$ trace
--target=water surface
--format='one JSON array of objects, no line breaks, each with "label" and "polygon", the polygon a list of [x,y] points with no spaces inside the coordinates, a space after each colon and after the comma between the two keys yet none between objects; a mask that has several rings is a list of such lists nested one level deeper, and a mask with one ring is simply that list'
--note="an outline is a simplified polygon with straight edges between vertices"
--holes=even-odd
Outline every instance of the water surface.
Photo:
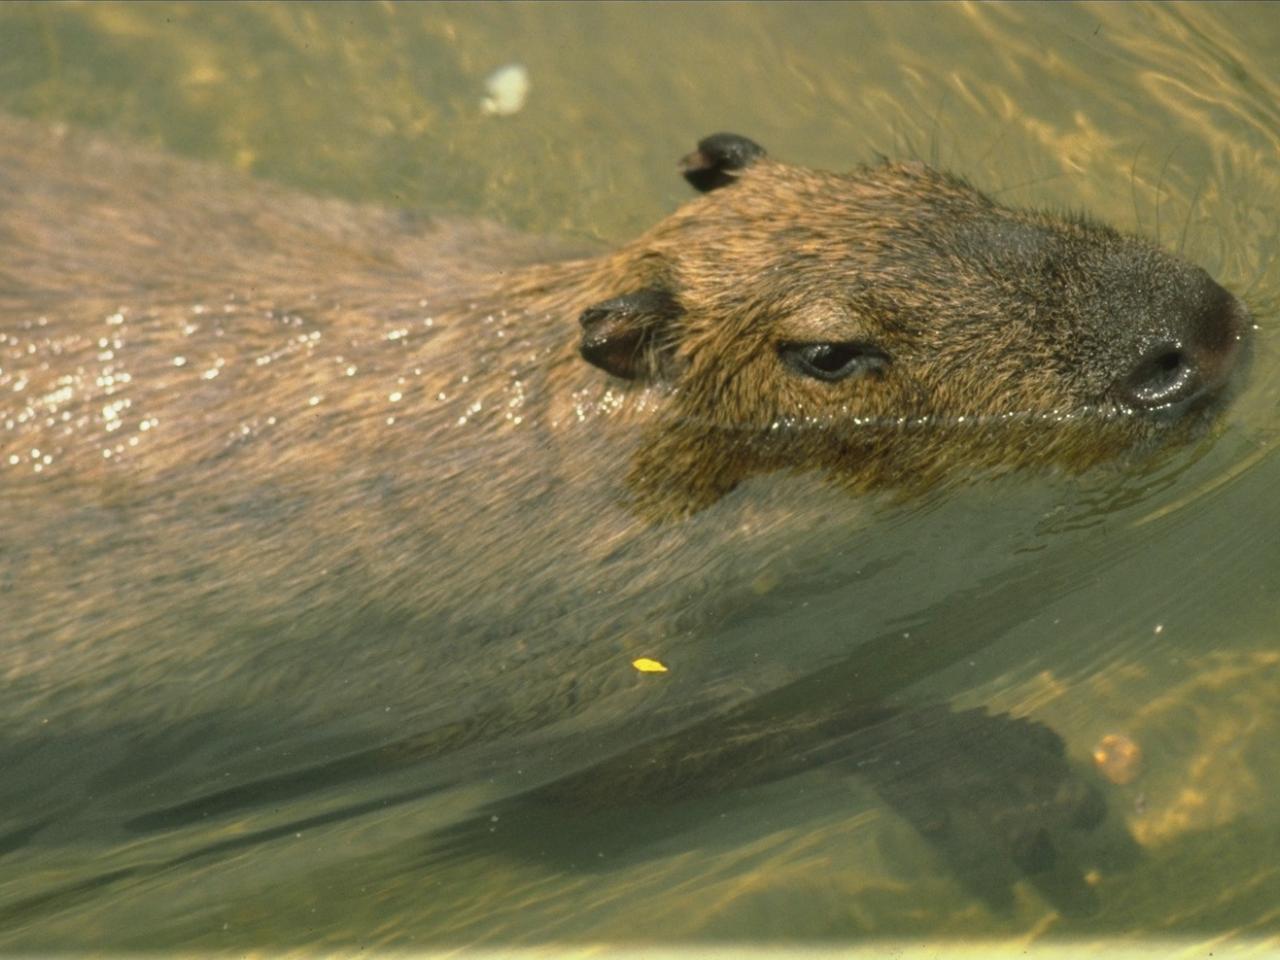
[{"label": "water surface", "polygon": [[[13,759],[0,807],[0,948],[11,950],[512,946],[554,942],[807,944],[877,938],[1229,941],[1280,934],[1280,557],[1274,320],[1280,284],[1280,13],[1271,5],[575,5],[8,5],[0,10],[0,109],[218,163],[310,193],[413,210],[492,218],[524,230],[611,244],[646,228],[688,195],[673,164],[702,135],[724,129],[745,133],[785,160],[838,169],[885,156],[922,158],[960,172],[1007,203],[1082,211],[1181,251],[1247,300],[1261,325],[1251,383],[1213,437],[1148,471],[1081,478],[1023,477],[906,505],[872,504],[866,529],[797,582],[765,577],[756,604],[716,615],[700,654],[672,665],[775,692],[766,707],[785,720],[839,689],[850,702],[906,710],[919,724],[883,728],[908,776],[902,781],[819,757],[792,776],[728,791],[681,786],[660,802],[632,804],[616,768],[597,777],[606,796],[582,816],[548,804],[500,805],[519,791],[524,761],[574,772],[574,760],[531,757],[525,741],[440,765],[347,750],[343,742],[297,743],[335,759],[297,771],[273,752],[244,794],[217,792],[226,749],[216,721],[160,755],[56,740]],[[1055,862],[1029,874],[964,812],[988,809],[950,762],[962,743],[987,743],[995,759],[1022,748],[964,710],[1034,719],[1056,732],[1074,769],[1106,798],[1107,818],[1097,830],[1062,830]],[[516,61],[529,68],[531,95],[518,114],[496,118],[480,110],[485,76]],[[1092,771],[1091,751],[1109,733],[1140,744],[1144,765],[1131,783],[1111,784]],[[25,798],[50,769],[66,769],[68,817],[33,818]],[[583,724],[584,752],[606,757],[627,738]],[[303,700],[308,678],[344,668],[321,657],[298,665]],[[475,831],[473,816],[515,820],[519,830]],[[108,742],[120,716],[87,716]],[[382,740],[402,747],[418,731],[386,729]],[[953,823],[950,838],[929,831],[937,818]]]}]

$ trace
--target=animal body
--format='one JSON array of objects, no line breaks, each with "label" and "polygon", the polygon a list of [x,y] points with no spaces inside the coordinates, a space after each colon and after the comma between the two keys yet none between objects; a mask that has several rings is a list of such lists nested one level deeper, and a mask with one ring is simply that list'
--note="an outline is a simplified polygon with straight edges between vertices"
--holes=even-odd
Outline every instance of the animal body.
[{"label": "animal body", "polygon": [[[741,136],[708,137],[684,163],[686,178],[703,194],[621,249],[580,257],[502,230],[313,199],[212,169],[8,118],[0,122],[0,692],[13,783],[13,834],[102,801],[122,830],[157,831],[389,770],[434,763],[441,783],[475,776],[567,738],[672,735],[686,722],[795,679],[780,637],[776,670],[747,685],[698,632],[792,562],[812,565],[852,530],[857,492],[910,492],[1028,465],[1072,470],[1160,449],[1198,431],[1224,403],[1248,335],[1248,311],[1203,271],[1145,242],[1082,219],[1004,208],[961,180],[912,162],[831,174],[779,162]],[[629,663],[654,652],[681,662],[679,676],[660,689]],[[192,779],[193,756],[210,774]]]}]

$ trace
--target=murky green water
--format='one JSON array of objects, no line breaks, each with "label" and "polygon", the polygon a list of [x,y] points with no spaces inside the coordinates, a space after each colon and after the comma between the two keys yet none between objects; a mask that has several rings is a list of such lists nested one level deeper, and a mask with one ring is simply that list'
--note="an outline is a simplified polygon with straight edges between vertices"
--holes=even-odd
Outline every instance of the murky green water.
[{"label": "murky green water", "polygon": [[[551,745],[528,739],[431,763],[413,725],[288,731],[284,749],[262,730],[260,762],[244,756],[244,740],[220,739],[221,719],[140,736],[121,715],[87,697],[80,739],[0,734],[0,950],[299,947],[409,948],[577,943],[769,943],[1006,937],[1052,940],[1276,937],[1280,919],[1280,506],[1274,323],[1280,281],[1280,7],[1270,6],[421,5],[10,5],[0,8],[0,109],[207,159],[309,192],[404,208],[489,217],[526,230],[615,243],[647,227],[687,196],[673,162],[706,132],[742,131],[784,159],[835,169],[883,155],[922,157],[960,172],[1009,203],[1079,209],[1182,250],[1250,303],[1261,326],[1251,384],[1214,438],[1144,476],[1014,480],[876,512],[874,521],[801,583],[765,578],[750,609],[720,611],[704,628],[715,644],[697,655],[663,654],[690,685],[698,671],[752,691],[743,701],[780,725],[841,690],[841,702],[903,708],[919,722],[879,727],[897,751],[900,779],[817,756],[792,776],[732,789],[680,782],[657,799],[633,792],[626,771],[650,761],[644,747],[678,727],[599,731],[590,712]],[[981,743],[993,768],[1025,745],[965,713],[932,714],[941,702],[1037,719],[1058,734],[1079,777],[1101,789],[1109,814],[1097,830],[1060,830],[1031,870],[1003,845],[1000,817],[1017,817],[974,786],[959,745]],[[480,111],[485,76],[512,61],[527,65],[532,87],[524,110],[501,118]],[[1093,772],[1090,752],[1109,733],[1138,743],[1144,762],[1130,783],[1110,784]],[[568,788],[592,803],[513,803],[526,771],[543,782],[606,762]],[[298,664],[300,705],[311,679],[350,667],[322,651]],[[730,734],[712,724],[679,735],[714,741]]]}]

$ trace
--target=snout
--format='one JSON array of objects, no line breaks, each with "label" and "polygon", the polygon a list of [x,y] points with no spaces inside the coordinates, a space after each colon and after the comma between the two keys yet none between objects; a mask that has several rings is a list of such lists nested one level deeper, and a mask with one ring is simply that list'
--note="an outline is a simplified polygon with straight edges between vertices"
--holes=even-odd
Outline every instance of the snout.
[{"label": "snout", "polygon": [[1208,280],[1205,294],[1197,299],[1198,303],[1167,330],[1149,338],[1137,361],[1116,385],[1116,392],[1122,403],[1136,410],[1178,414],[1221,394],[1243,363],[1252,322],[1247,310],[1239,300],[1214,282]]}]

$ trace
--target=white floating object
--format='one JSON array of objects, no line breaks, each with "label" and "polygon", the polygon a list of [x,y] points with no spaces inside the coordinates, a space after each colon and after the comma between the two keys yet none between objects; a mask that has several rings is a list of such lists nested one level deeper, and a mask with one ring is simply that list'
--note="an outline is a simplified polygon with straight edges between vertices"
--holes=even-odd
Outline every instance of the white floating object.
[{"label": "white floating object", "polygon": [[530,86],[530,78],[528,69],[523,64],[509,64],[494,71],[485,81],[485,88],[487,95],[481,102],[481,109],[485,114],[497,116],[508,116],[519,112],[525,104]]}]

